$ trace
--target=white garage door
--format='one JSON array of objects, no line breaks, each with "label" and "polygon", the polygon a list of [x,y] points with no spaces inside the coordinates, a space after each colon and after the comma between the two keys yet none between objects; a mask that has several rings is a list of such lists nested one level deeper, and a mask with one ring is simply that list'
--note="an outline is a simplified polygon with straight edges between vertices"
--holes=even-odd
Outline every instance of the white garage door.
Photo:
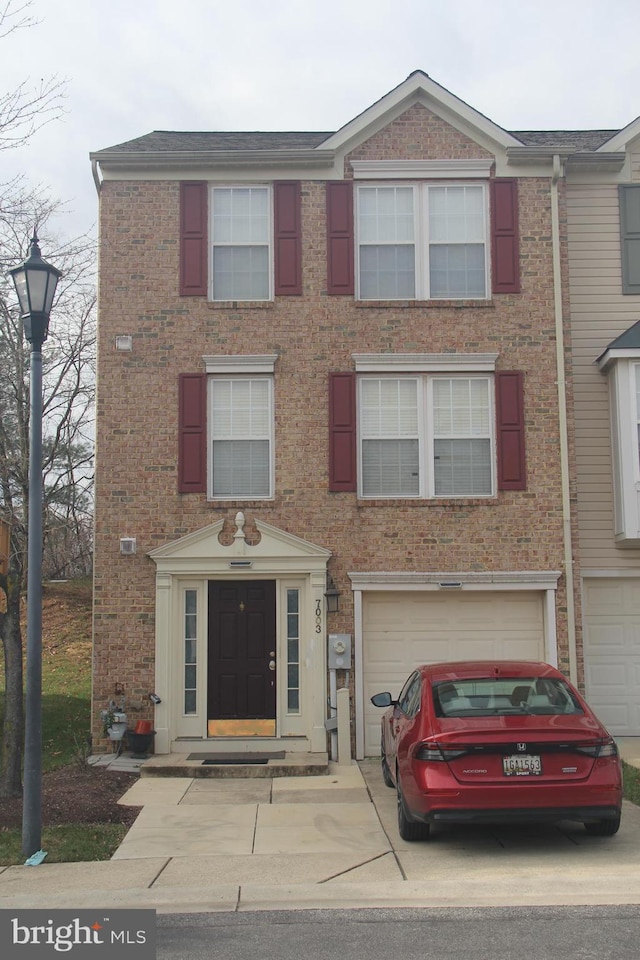
[{"label": "white garage door", "polygon": [[583,593],[584,615],[584,644],[586,697],[597,714],[613,735],[640,736],[640,579],[585,580]]},{"label": "white garage door", "polygon": [[380,754],[380,709],[370,704],[370,696],[377,692],[388,690],[395,696],[415,666],[424,663],[476,659],[544,659],[543,596],[537,592],[476,592],[458,591],[449,594],[441,591],[425,593],[405,592],[365,593],[363,597],[363,644],[365,755],[371,756]]}]

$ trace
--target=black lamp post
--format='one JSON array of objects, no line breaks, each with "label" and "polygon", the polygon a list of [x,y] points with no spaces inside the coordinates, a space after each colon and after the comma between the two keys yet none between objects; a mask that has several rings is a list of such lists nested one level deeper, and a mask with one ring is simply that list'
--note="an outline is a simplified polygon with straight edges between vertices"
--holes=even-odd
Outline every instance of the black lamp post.
[{"label": "black lamp post", "polygon": [[10,271],[18,296],[25,337],[31,345],[30,376],[30,431],[28,530],[27,621],[26,693],[22,853],[29,858],[41,848],[42,807],[42,510],[43,503],[42,458],[42,344],[47,339],[50,312],[60,272],[42,259],[35,231],[27,260],[20,266]]}]

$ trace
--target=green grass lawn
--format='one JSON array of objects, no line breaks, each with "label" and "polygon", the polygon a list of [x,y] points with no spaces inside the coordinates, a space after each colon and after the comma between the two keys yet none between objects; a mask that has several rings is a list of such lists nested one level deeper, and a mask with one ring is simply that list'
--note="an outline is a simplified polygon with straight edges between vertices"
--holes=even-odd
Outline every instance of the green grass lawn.
[{"label": "green grass lawn", "polygon": [[[89,580],[45,585],[43,593],[43,634],[42,717],[43,740],[42,767],[45,772],[82,760],[87,755],[90,732],[91,656],[91,584]],[[47,862],[65,862],[109,859],[127,832],[127,827],[120,824],[71,824],[42,828],[42,846],[47,852]],[[0,865],[20,864],[25,861],[21,851],[21,830],[14,829],[1,832]],[[4,662],[0,655],[0,724],[4,715]],[[26,646],[26,630],[22,641]]]},{"label": "green grass lawn", "polygon": [[624,798],[637,805],[640,805],[640,770],[623,762]]},{"label": "green grass lawn", "polygon": [[[42,720],[43,742],[42,764],[44,772],[68,764],[78,757],[79,752],[86,751],[90,729],[91,663],[91,582],[87,579],[46,585],[43,589],[42,682]],[[0,724],[4,716],[4,660],[0,655]],[[23,624],[23,646],[26,646],[26,630]]]},{"label": "green grass lawn", "polygon": [[[70,824],[42,828],[42,849],[47,851],[46,863],[54,863],[109,860],[129,830],[127,826],[120,824]],[[22,843],[21,830],[17,828],[0,832],[1,841],[0,866],[21,865],[26,860],[21,850]]]}]

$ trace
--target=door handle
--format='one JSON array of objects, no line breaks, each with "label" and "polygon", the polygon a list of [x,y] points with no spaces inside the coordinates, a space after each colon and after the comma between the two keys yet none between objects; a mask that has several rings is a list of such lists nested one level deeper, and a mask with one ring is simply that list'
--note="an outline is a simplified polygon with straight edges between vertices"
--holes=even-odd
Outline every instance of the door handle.
[{"label": "door handle", "polygon": [[269,662],[268,666],[271,671],[275,671],[276,667],[276,662],[272,658]]}]

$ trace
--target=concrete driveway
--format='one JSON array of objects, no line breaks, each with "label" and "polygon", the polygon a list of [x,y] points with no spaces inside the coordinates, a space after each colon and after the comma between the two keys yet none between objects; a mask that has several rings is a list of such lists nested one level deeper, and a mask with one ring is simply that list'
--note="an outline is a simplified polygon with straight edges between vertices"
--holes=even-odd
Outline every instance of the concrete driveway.
[{"label": "concrete driveway", "polygon": [[412,843],[401,840],[397,828],[395,791],[385,786],[381,776],[379,760],[367,760],[359,764],[381,824],[388,837],[400,870],[406,881],[433,881],[442,889],[461,887],[479,897],[484,886],[489,897],[499,892],[516,904],[529,895],[543,895],[546,883],[558,900],[537,901],[563,903],[640,902],[636,899],[597,899],[610,896],[640,897],[640,808],[625,802],[622,823],[619,833],[611,838],[588,837],[581,824],[567,823],[556,825],[434,825],[427,842]]},{"label": "concrete driveway", "polygon": [[620,832],[613,838],[589,838],[580,825],[499,827],[437,826],[426,843],[404,843],[397,833],[395,792],[384,786],[378,759],[348,766],[332,765],[328,776],[254,780],[216,780],[181,778],[141,778],[120,801],[144,808],[111,861],[0,868],[0,907],[150,907],[162,912],[385,906],[457,907],[462,906],[640,904],[640,808],[626,803]]}]

